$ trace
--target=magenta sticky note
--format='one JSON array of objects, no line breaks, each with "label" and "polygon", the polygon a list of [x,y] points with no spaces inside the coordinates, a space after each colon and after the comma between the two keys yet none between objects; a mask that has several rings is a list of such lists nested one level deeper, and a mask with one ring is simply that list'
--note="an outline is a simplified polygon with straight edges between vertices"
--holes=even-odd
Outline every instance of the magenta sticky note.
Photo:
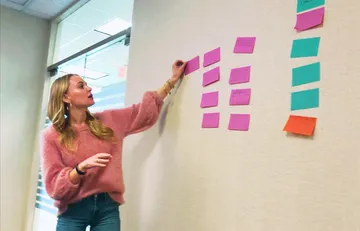
[{"label": "magenta sticky note", "polygon": [[204,67],[205,67],[213,64],[220,61],[220,47],[215,49],[214,49],[204,54],[203,68]]},{"label": "magenta sticky note", "polygon": [[203,115],[202,124],[202,128],[217,128],[219,127],[220,113],[204,113]]},{"label": "magenta sticky note", "polygon": [[238,37],[236,41],[235,46],[233,52],[236,53],[253,53],[254,48],[256,40],[256,37]]},{"label": "magenta sticky note", "polygon": [[230,98],[229,103],[231,105],[249,105],[251,93],[251,89],[247,88],[249,89],[235,89],[231,90]]},{"label": "magenta sticky note", "polygon": [[228,125],[228,129],[230,130],[247,131],[249,130],[250,116],[250,114],[230,114],[230,117]]},{"label": "magenta sticky note", "polygon": [[296,24],[294,28],[298,31],[302,31],[307,30],[320,25],[323,23],[324,14],[325,12],[325,8],[323,7],[318,9],[317,9],[300,14],[297,15],[297,19]]},{"label": "magenta sticky note", "polygon": [[203,79],[202,86],[206,86],[218,81],[219,81],[220,77],[220,67],[217,67],[208,71],[203,74]]},{"label": "magenta sticky note", "polygon": [[184,74],[187,75],[199,69],[200,65],[200,60],[199,56],[196,57],[186,62],[185,71],[184,69]]},{"label": "magenta sticky note", "polygon": [[229,81],[229,84],[231,84],[246,83],[250,81],[250,76],[251,68],[250,66],[246,66],[246,67],[235,68],[231,70]]},{"label": "magenta sticky note", "polygon": [[214,107],[218,105],[219,92],[217,91],[213,92],[204,93],[202,96],[201,103],[201,108]]}]

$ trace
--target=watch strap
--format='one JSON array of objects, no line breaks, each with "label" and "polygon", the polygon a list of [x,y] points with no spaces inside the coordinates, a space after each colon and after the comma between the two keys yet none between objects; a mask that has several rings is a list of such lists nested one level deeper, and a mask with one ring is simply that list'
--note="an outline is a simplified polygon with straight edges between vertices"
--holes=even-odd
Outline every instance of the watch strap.
[{"label": "watch strap", "polygon": [[75,169],[77,173],[77,174],[81,175],[85,175],[86,172],[84,172],[80,170],[79,169],[77,164],[75,167]]}]

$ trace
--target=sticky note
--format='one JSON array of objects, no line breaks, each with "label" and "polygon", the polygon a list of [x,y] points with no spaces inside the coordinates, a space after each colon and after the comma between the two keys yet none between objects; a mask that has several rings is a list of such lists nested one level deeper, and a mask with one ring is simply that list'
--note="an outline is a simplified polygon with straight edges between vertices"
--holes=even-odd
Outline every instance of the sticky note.
[{"label": "sticky note", "polygon": [[249,129],[250,118],[250,114],[231,114],[230,117],[228,125],[228,129],[231,130],[248,131]]},{"label": "sticky note", "polygon": [[298,67],[292,69],[292,87],[310,83],[319,81],[320,79],[320,62],[316,62],[311,64]]},{"label": "sticky note", "polygon": [[312,28],[323,24],[323,21],[325,9],[324,7],[317,9],[297,15],[297,19],[296,24],[294,28],[295,29],[298,31],[302,31],[307,30]]},{"label": "sticky note", "polygon": [[199,69],[200,65],[200,60],[199,56],[196,57],[186,62],[185,71],[184,69],[184,74],[187,75]]},{"label": "sticky note", "polygon": [[297,13],[304,11],[321,6],[325,4],[325,0],[297,0]]},{"label": "sticky note", "polygon": [[231,91],[229,103],[231,105],[249,105],[251,92],[251,89],[247,88],[249,89],[234,89]]},{"label": "sticky note", "polygon": [[254,48],[256,40],[256,37],[238,37],[235,44],[233,52],[236,53],[253,53]]},{"label": "sticky note", "polygon": [[221,47],[217,48],[204,54],[203,68],[204,67],[205,67],[213,64],[220,61],[220,48]]},{"label": "sticky note", "polygon": [[202,123],[202,128],[217,128],[219,127],[220,113],[205,113],[203,114]]},{"label": "sticky note", "polygon": [[290,115],[288,120],[283,130],[284,131],[291,133],[307,136],[312,136],[314,132],[316,125],[317,118],[312,117],[298,116],[294,115]]},{"label": "sticky note", "polygon": [[318,54],[319,45],[320,41],[320,37],[313,37],[315,38],[298,39],[293,41],[291,53],[291,58],[310,57],[317,56]]},{"label": "sticky note", "polygon": [[202,95],[201,104],[200,103],[201,108],[214,107],[218,105],[218,98],[219,96],[218,91],[214,91],[216,92],[211,92],[205,93]]},{"label": "sticky note", "polygon": [[319,88],[314,88],[316,89],[305,90],[291,93],[291,109],[292,111],[297,110],[314,108],[319,107]]},{"label": "sticky note", "polygon": [[229,81],[229,84],[233,85],[231,84],[245,83],[249,82],[250,78],[251,67],[250,66],[246,66],[246,67],[235,68],[231,70]]},{"label": "sticky note", "polygon": [[202,86],[206,86],[218,81],[219,81],[220,77],[220,67],[217,67],[213,69],[208,71],[203,74],[203,79]]}]

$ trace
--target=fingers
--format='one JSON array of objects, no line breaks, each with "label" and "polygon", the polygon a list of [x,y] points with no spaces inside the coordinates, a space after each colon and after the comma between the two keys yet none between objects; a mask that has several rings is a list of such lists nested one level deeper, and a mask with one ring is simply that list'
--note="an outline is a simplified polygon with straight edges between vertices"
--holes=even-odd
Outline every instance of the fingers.
[{"label": "fingers", "polygon": [[106,167],[108,162],[111,160],[101,159],[97,159],[92,163],[92,167]]},{"label": "fingers", "polygon": [[108,159],[112,157],[111,154],[105,153],[99,153],[98,155],[97,153],[97,158],[102,159]]},{"label": "fingers", "polygon": [[175,64],[177,67],[181,67],[186,63],[181,60],[177,60],[175,63]]},{"label": "fingers", "polygon": [[181,67],[185,65],[185,62],[182,60],[176,60],[173,65],[173,66],[177,67]]},{"label": "fingers", "polygon": [[100,163],[105,164],[109,162],[111,160],[107,159],[98,159],[97,158],[96,163]]},{"label": "fingers", "polygon": [[112,157],[112,155],[108,153],[98,153],[89,160],[91,164],[89,165],[92,167],[106,167],[107,165],[110,161]]},{"label": "fingers", "polygon": [[93,166],[96,167],[106,167],[106,164],[96,163],[94,163]]}]

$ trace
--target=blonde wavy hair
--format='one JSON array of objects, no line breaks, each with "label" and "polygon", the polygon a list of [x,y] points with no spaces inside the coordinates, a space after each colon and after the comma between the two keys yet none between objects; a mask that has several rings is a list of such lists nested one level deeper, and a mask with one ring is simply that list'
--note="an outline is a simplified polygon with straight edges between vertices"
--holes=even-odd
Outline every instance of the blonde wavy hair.
[{"label": "blonde wavy hair", "polygon": [[[76,74],[67,74],[55,80],[51,87],[50,93],[50,97],[48,107],[48,116],[57,132],[61,133],[60,134],[59,139],[61,144],[65,146],[68,149],[74,151],[75,149],[73,144],[78,134],[71,128],[70,120],[69,105],[63,101],[64,96],[67,92],[69,85],[70,78]],[[97,119],[87,110],[86,113],[86,123],[91,133],[96,137],[102,140],[110,141],[114,141],[114,131],[110,128],[104,125]]]}]

